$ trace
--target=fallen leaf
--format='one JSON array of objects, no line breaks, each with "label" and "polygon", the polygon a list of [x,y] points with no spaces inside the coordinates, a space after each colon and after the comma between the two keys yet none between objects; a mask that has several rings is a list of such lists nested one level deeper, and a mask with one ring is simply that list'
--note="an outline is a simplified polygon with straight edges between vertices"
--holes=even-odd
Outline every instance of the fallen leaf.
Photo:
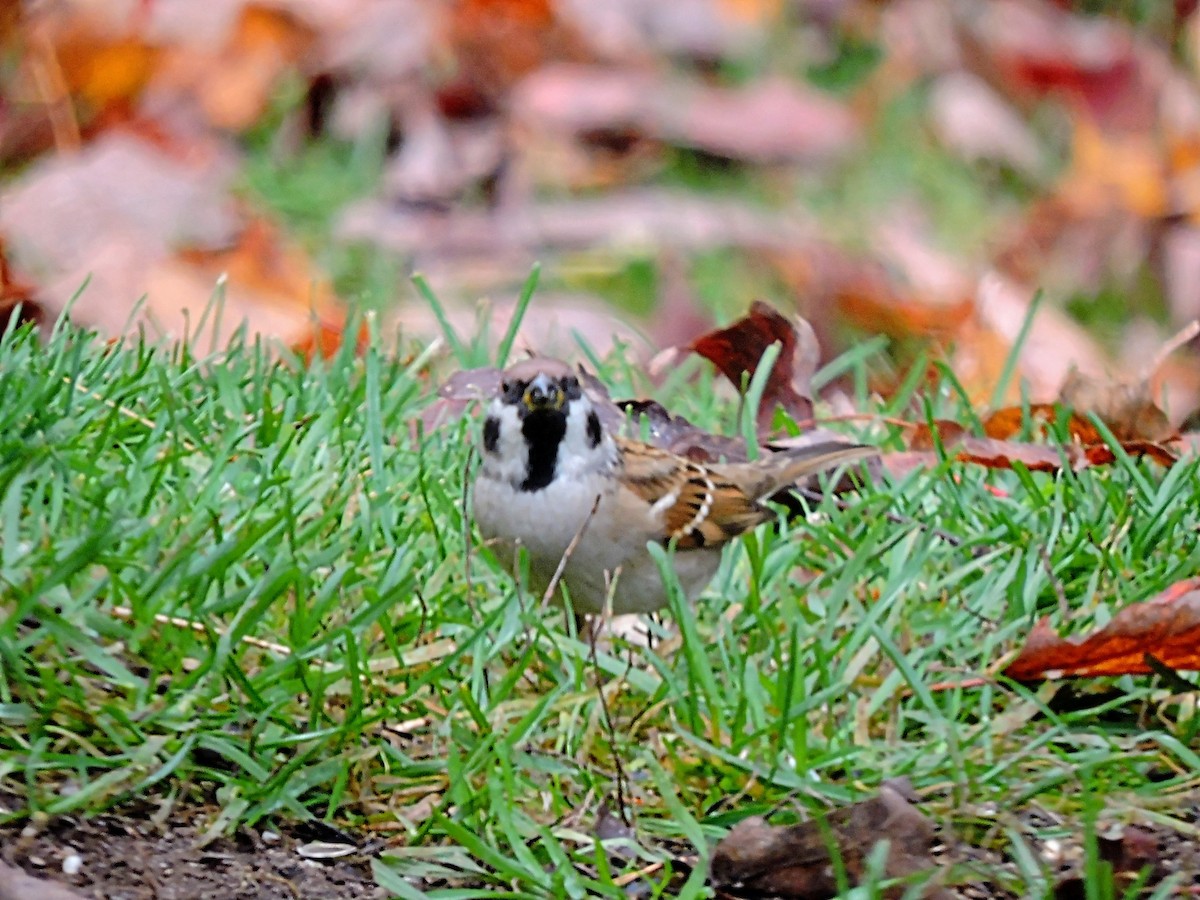
[{"label": "fallen leaf", "polygon": [[956,460],[982,465],[988,468],[1010,469],[1018,462],[1030,471],[1055,472],[1063,468],[1064,462],[1071,468],[1076,468],[1086,459],[1078,448],[1071,446],[1059,447],[1037,444],[998,440],[968,436],[956,443],[952,449]]},{"label": "fallen leaf", "polygon": [[951,447],[960,442],[967,434],[966,427],[958,423],[948,420],[935,420],[932,424],[926,423],[921,423],[914,427],[908,439],[909,449],[913,451],[931,451],[936,449],[938,443],[947,448]]},{"label": "fallen leaf", "polygon": [[[719,247],[793,248],[811,242],[813,233],[807,220],[794,213],[768,213],[743,203],[660,189],[629,189],[595,197],[543,201],[494,210],[458,209],[446,212],[397,205],[377,200],[358,201],[343,210],[335,237],[347,242],[364,241],[407,256],[417,256],[418,262],[513,251],[543,254],[554,250],[626,251],[630,248],[668,247],[691,250]],[[527,271],[527,257],[520,263]]]},{"label": "fallen leaf", "polygon": [[[1093,464],[1083,449],[1074,446],[1056,447],[1048,445],[980,438],[957,432],[956,426],[947,429],[947,438],[943,443],[948,457],[955,461],[978,465],[992,469],[1012,469],[1017,463],[1032,471],[1054,473],[1065,467],[1077,469]],[[942,456],[932,449],[921,449],[926,446],[933,447],[932,433],[924,426],[918,426],[915,431],[918,447],[904,451],[883,453],[880,457],[880,466],[895,478],[903,478],[915,470],[933,468],[942,463]]]},{"label": "fallen leaf", "polygon": [[[163,13],[155,23],[165,42],[153,78],[146,87],[142,107],[156,117],[177,120],[190,115],[212,127],[233,132],[243,132],[261,119],[284,76],[296,70],[313,46],[316,34],[299,18],[283,8],[255,2],[243,2],[229,16],[229,5],[222,9],[207,5],[213,22],[197,23],[193,20],[204,14],[186,10],[174,14],[185,21],[175,24]],[[204,35],[198,39],[183,28],[195,29]],[[204,9],[206,4],[182,4]]]},{"label": "fallen leaf", "polygon": [[[790,826],[771,826],[758,816],[750,817],[737,824],[718,844],[712,853],[711,885],[731,896],[756,897],[770,896],[796,900],[814,900],[838,896],[838,885],[830,850],[837,852],[851,885],[862,883],[864,863],[874,846],[881,840],[889,841],[884,873],[891,878],[908,878],[935,866],[930,851],[934,841],[934,825],[911,804],[895,786],[883,784],[877,797],[831,812],[809,822]],[[927,882],[920,896],[935,898],[952,896],[938,886]],[[886,891],[883,896],[899,897],[905,890],[901,886]]]},{"label": "fallen leaf", "polygon": [[930,118],[943,143],[969,161],[987,159],[1004,163],[1028,176],[1037,176],[1044,168],[1044,154],[1030,126],[1006,100],[981,77],[965,71],[951,71],[936,79],[930,92]]},{"label": "fallen leaf", "polygon": [[1157,596],[1121,609],[1107,626],[1083,638],[1061,638],[1045,618],[1035,625],[1018,657],[1006,668],[1004,674],[1016,680],[1033,680],[1049,678],[1151,673],[1153,668],[1145,660],[1148,654],[1169,668],[1200,670],[1200,576],[1179,582]]},{"label": "fallen leaf", "polygon": [[524,76],[550,62],[588,60],[592,55],[572,24],[562,16],[553,0],[452,0],[447,5],[441,33],[444,51],[451,55],[455,64],[452,76],[439,86],[438,99],[442,112],[452,118],[475,117],[506,106],[510,89]]},{"label": "fallen leaf", "polygon": [[998,440],[1007,440],[1023,433],[1028,429],[1035,434],[1046,435],[1050,425],[1058,422],[1060,415],[1067,415],[1066,427],[1072,439],[1086,445],[1102,443],[1102,438],[1091,423],[1078,415],[1053,404],[1029,404],[1028,409],[1018,406],[1006,407],[991,413],[983,423],[985,435]]},{"label": "fallen leaf", "polygon": [[70,311],[74,322],[112,336],[143,331],[152,338],[197,340],[197,352],[225,345],[244,324],[249,334],[281,338],[285,344],[302,346],[323,329],[339,332],[344,316],[327,282],[299,246],[288,241],[264,220],[245,221],[227,193],[231,161],[219,153],[207,160],[200,142],[194,155],[182,160],[139,135],[111,130],[72,156],[40,160],[4,193],[0,205],[0,229],[20,270],[38,283],[37,295],[48,316],[58,316],[76,293]]},{"label": "fallen leaf", "polygon": [[41,321],[42,311],[35,301],[32,286],[16,279],[8,263],[3,240],[0,240],[0,334],[6,329],[13,314],[17,312],[21,321]]},{"label": "fallen leaf", "polygon": [[1147,127],[1153,120],[1158,87],[1152,46],[1137,37],[1126,23],[1110,16],[1081,15],[1052,3],[1004,2],[987,5],[960,18],[966,53],[975,66],[994,71],[993,81],[1028,102],[1052,93],[1065,98],[1107,128]]},{"label": "fallen leaf", "polygon": [[418,436],[415,431],[419,427],[426,435],[451,421],[460,418],[471,404],[485,402],[498,390],[501,380],[501,371],[493,366],[456,371],[441,385],[434,400],[426,406],[412,424],[414,442]]},{"label": "fallen leaf", "polygon": [[765,352],[772,344],[780,343],[780,350],[765,385],[757,415],[759,433],[770,430],[775,406],[779,405],[797,422],[810,421],[813,415],[811,378],[820,360],[820,351],[811,328],[801,318],[794,323],[763,301],[754,301],[748,314],[727,327],[703,335],[692,342],[689,349],[709,360],[740,390],[748,384]]},{"label": "fallen leaf", "polygon": [[857,143],[859,129],[850,111],[841,103],[790,81],[766,78],[738,88],[713,87],[682,80],[668,81],[653,72],[603,67],[560,64],[537,69],[519,84],[512,97],[513,115],[523,128],[537,134],[584,136],[595,132],[624,133],[699,150],[719,157],[759,164],[793,161],[816,161],[838,156]]},{"label": "fallen leaf", "polygon": [[[1098,858],[1111,865],[1113,875],[1117,877],[1120,886],[1124,886],[1144,871],[1148,871],[1148,877],[1141,887],[1148,890],[1163,880],[1168,872],[1158,845],[1158,836],[1148,829],[1133,825],[1120,826],[1118,834],[1099,835],[1097,839]],[[1088,886],[1085,873],[1079,872],[1060,880],[1054,885],[1053,900],[1087,900]]]},{"label": "fallen leaf", "polygon": [[748,459],[745,442],[739,438],[717,435],[695,426],[683,416],[671,414],[656,400],[621,400],[615,404],[632,422],[631,434],[641,437],[643,432],[646,440],[653,445],[700,463],[724,461],[739,462]]},{"label": "fallen leaf", "polygon": [[[641,60],[666,57],[710,64],[714,61],[744,56],[762,47],[769,34],[772,8],[779,0],[673,0],[669,4],[653,0],[620,0],[616,2],[596,3],[589,0],[558,0],[563,13],[602,59]],[[749,6],[761,7],[761,14],[747,15],[735,8],[735,3],[744,10]]]},{"label": "fallen leaf", "polygon": [[[1127,455],[1138,457],[1147,457],[1166,468],[1175,464],[1179,459],[1179,454],[1172,449],[1160,443],[1145,441],[1122,441],[1121,446]],[[1084,453],[1090,465],[1101,465],[1113,463],[1117,458],[1117,454],[1108,446],[1104,444],[1097,444],[1084,447]]]},{"label": "fallen leaf", "polygon": [[1081,414],[1093,413],[1108,426],[1119,441],[1166,441],[1178,437],[1178,433],[1154,402],[1148,380],[1138,379],[1128,381],[1087,378],[1074,369],[1069,375],[1060,392],[1060,399],[1063,404]]},{"label": "fallen leaf", "polygon": [[965,298],[950,303],[925,301],[898,289],[884,276],[865,269],[837,287],[834,300],[845,319],[865,330],[887,334],[897,338],[920,337],[944,341],[954,336],[973,316],[973,302]]}]

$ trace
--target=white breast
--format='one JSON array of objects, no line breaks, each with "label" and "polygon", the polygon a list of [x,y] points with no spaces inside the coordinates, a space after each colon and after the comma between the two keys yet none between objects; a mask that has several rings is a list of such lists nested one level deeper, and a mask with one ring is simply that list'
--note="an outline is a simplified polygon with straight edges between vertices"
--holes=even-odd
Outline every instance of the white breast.
[{"label": "white breast", "polygon": [[[506,482],[481,477],[475,485],[474,508],[476,521],[483,537],[493,540],[498,558],[514,572],[517,547],[525,547],[529,560],[532,591],[543,594],[574,536],[587,524],[564,569],[563,578],[576,612],[594,614],[604,611],[608,604],[610,579],[619,571],[610,602],[613,613],[650,612],[667,605],[666,593],[656,564],[646,549],[645,535],[652,533],[649,507],[645,523],[630,521],[628,507],[620,516],[612,515],[616,504],[615,483],[606,476],[595,474],[581,478],[559,479],[540,491],[519,491]],[[684,551],[676,554],[675,566],[686,597],[693,598],[709,583],[720,563],[721,553],[709,551]]]}]

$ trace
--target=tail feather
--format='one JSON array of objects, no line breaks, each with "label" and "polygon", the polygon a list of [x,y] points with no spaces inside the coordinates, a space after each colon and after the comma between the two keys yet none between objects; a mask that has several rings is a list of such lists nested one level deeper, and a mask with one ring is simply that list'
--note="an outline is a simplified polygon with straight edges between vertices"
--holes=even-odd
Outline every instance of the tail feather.
[{"label": "tail feather", "polygon": [[756,464],[743,464],[728,467],[742,488],[753,500],[761,500],[813,474],[878,455],[878,449],[870,446],[835,442],[824,442],[804,447],[769,453]]}]

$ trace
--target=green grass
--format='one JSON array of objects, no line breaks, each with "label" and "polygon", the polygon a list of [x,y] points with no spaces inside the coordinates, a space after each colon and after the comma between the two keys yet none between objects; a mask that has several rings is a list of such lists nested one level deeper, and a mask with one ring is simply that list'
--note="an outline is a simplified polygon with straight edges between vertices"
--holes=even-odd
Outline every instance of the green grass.
[{"label": "green grass", "polygon": [[[206,810],[213,833],[274,819],[323,818],[350,828],[402,824],[374,870],[397,896],[467,887],[539,896],[624,896],[590,830],[600,798],[621,796],[633,807],[643,848],[628,868],[664,862],[644,877],[662,891],[701,897],[710,843],[749,813],[844,804],[874,793],[882,779],[909,776],[932,816],[1024,865],[1005,884],[1025,896],[1048,883],[1018,812],[1051,809],[1078,835],[1087,821],[1152,815],[1169,824],[1200,769],[1200,727],[1193,709],[1150,678],[1112,678],[1060,705],[1060,686],[1024,687],[993,678],[982,688],[933,687],[991,671],[1043,614],[1059,620],[1056,583],[1069,599],[1075,628],[1105,621],[1115,607],[1148,596],[1200,568],[1200,481],[1194,459],[1165,472],[1135,461],[1054,477],[945,465],[813,510],[814,524],[760,530],[735,549],[694,611],[674,606],[660,652],[625,646],[597,654],[571,636],[560,612],[540,610],[471,538],[461,496],[477,423],[469,417],[417,438],[414,422],[453,360],[387,357],[376,348],[309,366],[245,344],[209,360],[60,329],[44,344],[28,329],[8,333],[0,346],[0,787],[22,802],[7,818],[98,812],[138,798]],[[674,383],[660,399],[702,424],[732,432],[735,413],[705,375],[696,386]],[[613,361],[603,372],[619,395],[648,392],[632,367]],[[929,398],[934,415],[962,417],[950,390]],[[678,847],[698,853],[697,869],[679,865]],[[956,547],[917,523],[959,534]],[[460,352],[476,360],[485,352],[468,341]]]}]

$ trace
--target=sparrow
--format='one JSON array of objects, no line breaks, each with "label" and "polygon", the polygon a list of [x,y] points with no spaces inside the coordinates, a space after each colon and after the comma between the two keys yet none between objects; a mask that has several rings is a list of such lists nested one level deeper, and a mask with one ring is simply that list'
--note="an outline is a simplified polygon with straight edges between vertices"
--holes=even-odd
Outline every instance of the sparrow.
[{"label": "sparrow", "polygon": [[553,584],[563,585],[576,615],[647,613],[668,605],[668,591],[648,547],[652,543],[675,548],[670,559],[686,599],[693,602],[716,574],[724,546],[743,533],[777,516],[764,500],[809,475],[876,454],[871,447],[830,442],[769,454],[747,463],[701,464],[640,441],[609,432],[571,367],[556,359],[534,358],[515,363],[503,373],[500,388],[488,405],[483,426],[482,462],[473,486],[473,516],[481,534],[515,575],[520,547],[528,556],[530,586],[541,595]]}]

